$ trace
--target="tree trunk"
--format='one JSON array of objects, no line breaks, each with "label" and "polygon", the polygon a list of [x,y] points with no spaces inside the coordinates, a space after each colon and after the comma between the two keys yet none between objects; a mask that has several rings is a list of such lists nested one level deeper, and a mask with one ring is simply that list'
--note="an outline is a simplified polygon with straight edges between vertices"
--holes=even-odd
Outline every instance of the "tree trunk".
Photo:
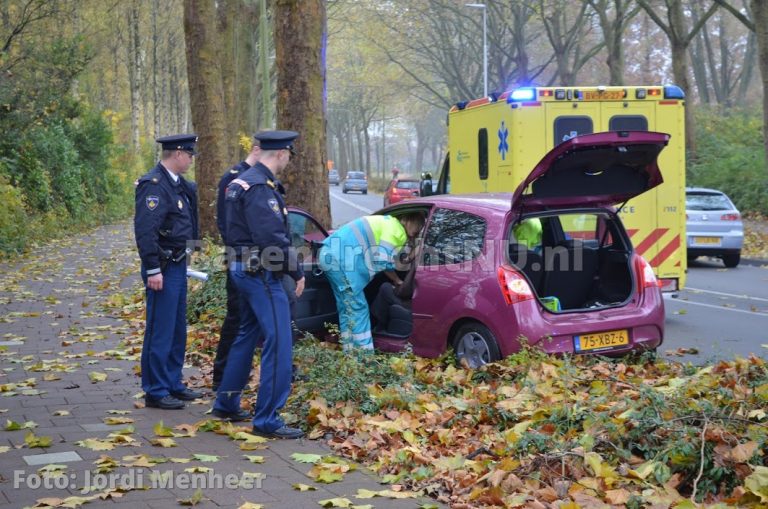
[{"label": "tree trunk", "polygon": [[157,20],[159,8],[159,0],[153,0],[152,7],[152,102],[153,124],[153,136],[157,138],[160,127],[160,112],[158,92],[158,84],[157,79],[159,71],[158,60],[158,54],[159,36],[157,24]]},{"label": "tree trunk", "polygon": [[763,130],[765,154],[766,171],[768,172],[768,3],[764,0],[751,0],[750,5],[753,17],[758,50],[758,61],[762,79],[763,91]]},{"label": "tree trunk", "polygon": [[209,0],[184,0],[184,22],[190,103],[194,128],[199,134],[198,145],[201,155],[196,158],[195,167],[195,175],[198,186],[200,225],[201,235],[216,236],[216,226],[214,213],[218,178],[225,167],[232,163],[228,156],[225,121],[222,75],[220,64],[222,59],[220,34],[216,32],[216,13],[214,1]]},{"label": "tree trunk", "polygon": [[303,207],[326,226],[331,226],[329,194],[317,191],[325,188],[326,179],[325,172],[326,157],[325,120],[326,81],[325,72],[326,33],[326,13],[324,0],[277,0],[273,3],[277,81],[277,124],[280,128],[295,130],[301,134],[296,144],[298,154],[283,174],[282,180],[286,184],[289,203]]},{"label": "tree trunk", "polygon": [[139,47],[138,32],[139,15],[137,6],[134,1],[128,7],[129,15],[127,55],[129,85],[130,93],[131,129],[131,138],[133,147],[136,152],[140,151],[139,125],[140,103],[140,92],[138,56]]},{"label": "tree trunk", "polygon": [[238,64],[237,55],[237,35],[236,31],[237,19],[242,7],[241,1],[229,0],[218,4],[217,29],[221,43],[221,51],[222,57],[220,61],[223,91],[225,124],[225,146],[228,148],[226,158],[233,163],[239,158],[238,130],[241,114],[240,110],[243,106],[242,98],[237,96],[237,85],[236,76]]}]

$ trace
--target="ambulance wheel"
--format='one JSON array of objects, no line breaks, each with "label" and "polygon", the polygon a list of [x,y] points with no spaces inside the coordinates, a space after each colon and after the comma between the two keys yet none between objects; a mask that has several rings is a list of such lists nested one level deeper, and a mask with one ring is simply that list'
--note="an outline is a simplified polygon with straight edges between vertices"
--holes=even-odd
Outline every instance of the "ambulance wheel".
[{"label": "ambulance wheel", "polygon": [[461,365],[465,365],[472,369],[476,369],[488,363],[497,361],[501,359],[500,349],[496,340],[493,334],[487,327],[480,323],[474,322],[465,324],[459,328],[455,334],[452,342],[455,354],[457,359]]},{"label": "ambulance wheel", "polygon": [[740,252],[735,252],[737,253],[732,253],[724,254],[722,257],[725,267],[729,268],[733,268],[738,266],[740,262]]}]

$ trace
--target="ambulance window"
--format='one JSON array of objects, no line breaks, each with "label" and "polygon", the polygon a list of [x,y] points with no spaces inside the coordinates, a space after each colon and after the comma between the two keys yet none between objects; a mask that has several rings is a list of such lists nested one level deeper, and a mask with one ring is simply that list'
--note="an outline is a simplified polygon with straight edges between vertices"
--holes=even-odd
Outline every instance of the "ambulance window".
[{"label": "ambulance window", "polygon": [[480,180],[487,180],[488,176],[488,134],[486,128],[481,128],[478,133],[478,150],[479,154],[478,158],[479,164],[479,176]]},{"label": "ambulance window", "polygon": [[593,133],[593,123],[591,117],[581,116],[562,116],[555,119],[554,124],[554,145],[556,146],[578,135],[589,134]]},{"label": "ambulance window", "polygon": [[644,116],[638,115],[618,115],[610,118],[609,125],[609,131],[648,131],[648,121]]}]

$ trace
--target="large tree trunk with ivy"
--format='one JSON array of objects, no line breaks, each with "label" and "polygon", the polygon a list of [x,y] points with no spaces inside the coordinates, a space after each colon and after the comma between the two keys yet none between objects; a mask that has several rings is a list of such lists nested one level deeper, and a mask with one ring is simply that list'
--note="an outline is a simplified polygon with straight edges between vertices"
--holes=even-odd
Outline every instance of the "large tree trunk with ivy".
[{"label": "large tree trunk with ivy", "polygon": [[184,27],[190,101],[193,125],[199,135],[198,146],[201,155],[196,158],[195,167],[195,179],[198,185],[200,222],[201,234],[216,237],[215,207],[216,193],[218,179],[226,166],[232,164],[228,156],[228,146],[233,140],[226,139],[224,100],[221,65],[221,36],[217,31],[217,15],[214,2],[210,0],[184,0]]},{"label": "large tree trunk with ivy", "polygon": [[305,208],[326,226],[331,225],[329,197],[327,193],[325,119],[325,67],[326,13],[324,0],[275,0],[274,5],[274,23],[277,83],[277,128],[297,131],[301,134],[296,143],[297,154],[280,178],[286,185],[288,203]]}]

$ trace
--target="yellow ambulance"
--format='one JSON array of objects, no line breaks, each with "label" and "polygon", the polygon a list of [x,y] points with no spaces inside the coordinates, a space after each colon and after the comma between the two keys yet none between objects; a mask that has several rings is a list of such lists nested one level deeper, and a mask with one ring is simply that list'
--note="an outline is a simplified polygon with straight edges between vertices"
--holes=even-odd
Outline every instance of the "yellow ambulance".
[{"label": "yellow ambulance", "polygon": [[607,131],[655,131],[671,134],[670,142],[658,158],[664,181],[662,185],[633,199],[622,207],[620,214],[637,252],[651,264],[663,285],[662,290],[672,293],[684,287],[687,266],[685,234],[685,199],[684,94],[678,86],[590,86],[586,87],[542,87],[520,88],[455,105],[448,113],[448,152],[437,188],[438,193],[512,192],[529,173],[542,157],[558,144],[578,135]]}]

